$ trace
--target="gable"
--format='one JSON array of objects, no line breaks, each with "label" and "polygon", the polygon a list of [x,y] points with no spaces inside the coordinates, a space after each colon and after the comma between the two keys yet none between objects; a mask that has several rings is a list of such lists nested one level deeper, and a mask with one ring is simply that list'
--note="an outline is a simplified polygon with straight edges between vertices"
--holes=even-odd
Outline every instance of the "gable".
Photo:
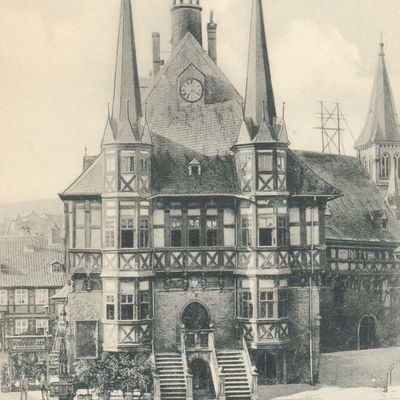
[{"label": "gable", "polygon": [[[194,151],[206,155],[224,154],[229,150],[236,140],[242,120],[242,98],[233,86],[192,35],[188,32],[173,52],[170,59],[155,78],[145,92],[143,101],[145,105],[147,118],[151,131]],[[186,80],[191,78],[200,81],[203,87],[203,91],[201,99],[195,102],[185,101],[180,94],[180,87]]]},{"label": "gable", "polygon": [[88,195],[101,195],[104,190],[104,158],[103,153],[101,153],[84,172],[62,193],[61,197],[69,196]]}]

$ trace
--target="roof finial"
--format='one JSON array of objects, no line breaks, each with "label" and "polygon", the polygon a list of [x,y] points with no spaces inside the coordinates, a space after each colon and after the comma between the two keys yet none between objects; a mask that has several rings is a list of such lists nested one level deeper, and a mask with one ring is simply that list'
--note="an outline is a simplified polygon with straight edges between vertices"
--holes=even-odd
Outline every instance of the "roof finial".
[{"label": "roof finial", "polygon": [[210,23],[214,23],[214,16],[213,9],[211,9],[210,12]]},{"label": "roof finial", "polygon": [[85,144],[85,157],[87,157],[87,147]]},{"label": "roof finial", "polygon": [[380,38],[380,49],[381,47],[380,55],[383,56],[385,55],[384,50],[384,43],[383,38],[383,34],[381,31]]}]

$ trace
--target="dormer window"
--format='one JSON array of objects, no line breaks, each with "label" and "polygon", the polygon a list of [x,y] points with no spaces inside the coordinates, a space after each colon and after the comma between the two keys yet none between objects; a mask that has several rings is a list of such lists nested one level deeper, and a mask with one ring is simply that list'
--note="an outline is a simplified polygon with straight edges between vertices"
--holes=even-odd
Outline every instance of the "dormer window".
[{"label": "dormer window", "polygon": [[188,172],[189,172],[189,176],[200,176],[201,174],[201,166],[199,161],[195,158],[189,163]]},{"label": "dormer window", "polygon": [[53,264],[52,262],[52,272],[55,273],[62,273],[63,271],[63,266],[62,264],[58,262],[54,262]]},{"label": "dormer window", "polygon": [[386,229],[387,227],[388,218],[385,210],[384,209],[376,210],[370,211],[370,217],[372,222],[380,226],[381,228]]}]

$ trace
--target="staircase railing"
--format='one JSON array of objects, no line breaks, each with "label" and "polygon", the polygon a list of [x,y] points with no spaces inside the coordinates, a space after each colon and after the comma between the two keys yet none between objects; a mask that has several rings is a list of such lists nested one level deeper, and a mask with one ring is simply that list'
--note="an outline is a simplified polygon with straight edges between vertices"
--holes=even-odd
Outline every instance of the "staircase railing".
[{"label": "staircase railing", "polygon": [[220,378],[219,374],[220,374],[217,356],[216,354],[214,336],[214,330],[210,330],[209,336],[209,340],[210,362],[210,366],[211,374],[215,391],[215,392],[217,399],[219,399],[220,391],[221,391],[220,384]]},{"label": "staircase railing", "polygon": [[242,337],[242,341],[243,355],[244,362],[247,376],[250,383],[251,379],[252,365],[248,349],[247,344],[244,338],[245,337]]},{"label": "staircase railing", "polygon": [[186,345],[186,341],[185,328],[186,327],[182,326],[180,332],[180,348],[183,370],[186,389],[186,400],[192,400],[193,398],[193,392],[192,394],[193,389],[192,387],[193,383],[192,378],[192,374],[190,374],[188,365],[187,360]]},{"label": "staircase railing", "polygon": [[250,357],[247,344],[244,338],[242,336],[243,358],[244,362],[249,384],[250,384],[251,399],[253,400],[257,400],[258,398],[258,374],[256,370],[253,366]]}]

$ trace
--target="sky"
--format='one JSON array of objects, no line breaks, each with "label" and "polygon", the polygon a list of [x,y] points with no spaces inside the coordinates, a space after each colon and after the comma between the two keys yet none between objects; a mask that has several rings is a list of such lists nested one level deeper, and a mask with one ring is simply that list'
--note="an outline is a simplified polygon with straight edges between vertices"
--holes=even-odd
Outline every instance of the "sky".
[{"label": "sky", "polygon": [[[107,103],[112,100],[113,80],[120,0],[0,0],[0,202],[22,201],[57,197],[81,172],[85,146],[90,154],[97,154],[106,121]],[[275,96],[279,114],[285,101],[285,116],[292,148],[321,151],[321,136],[318,130],[320,101],[339,103],[353,136],[359,136],[368,111],[370,94],[378,58],[380,35],[384,39],[387,64],[396,103],[400,106],[400,0],[263,0],[267,37]],[[218,26],[218,64],[240,92],[244,94],[251,6],[251,0],[200,0],[203,7],[203,24],[205,29],[211,7]],[[140,76],[148,76],[151,66],[151,32],[160,32],[164,59],[168,58],[170,50],[170,7],[173,0],[133,0],[133,15]],[[343,132],[346,155],[354,155],[353,142],[350,131]]]}]

